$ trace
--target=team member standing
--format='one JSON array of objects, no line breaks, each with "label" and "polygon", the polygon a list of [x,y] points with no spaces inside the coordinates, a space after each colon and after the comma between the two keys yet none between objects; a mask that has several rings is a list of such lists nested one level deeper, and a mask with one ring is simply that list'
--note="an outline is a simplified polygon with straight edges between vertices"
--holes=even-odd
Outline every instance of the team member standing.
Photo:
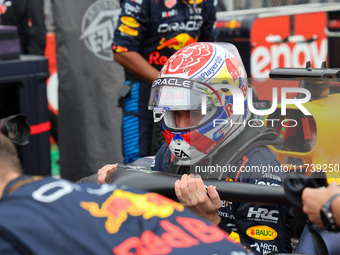
[{"label": "team member standing", "polygon": [[123,136],[123,152],[126,163],[132,162],[140,157],[154,155],[164,141],[161,132],[161,125],[153,123],[152,111],[148,111],[148,103],[152,82],[158,77],[159,71],[168,58],[176,51],[185,46],[197,41],[215,41],[217,33],[214,27],[216,19],[216,7],[217,1],[210,0],[122,0],[121,5],[122,9],[114,35],[113,43],[114,59],[124,67],[126,75],[126,82],[120,91],[123,114],[122,132]]},{"label": "team member standing", "polygon": [[245,250],[229,240],[226,233],[207,220],[201,219],[178,203],[155,193],[146,193],[115,185],[77,184],[65,180],[48,177],[24,175],[15,147],[9,139],[0,133],[0,254],[30,254],[34,255],[73,254],[115,254],[119,255],[134,254],[237,254],[246,254]]}]

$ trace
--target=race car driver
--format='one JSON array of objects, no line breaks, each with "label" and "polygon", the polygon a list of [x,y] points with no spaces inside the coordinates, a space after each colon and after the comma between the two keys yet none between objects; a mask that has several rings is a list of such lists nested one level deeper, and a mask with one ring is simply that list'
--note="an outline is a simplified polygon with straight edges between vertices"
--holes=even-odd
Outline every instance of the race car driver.
[{"label": "race car driver", "polygon": [[[183,175],[181,179],[175,183],[175,191],[180,202],[200,215],[213,221],[247,247],[261,254],[276,252],[291,252],[291,212],[289,207],[281,206],[253,204],[237,202],[221,201],[216,190],[212,187],[208,187],[207,192],[201,178],[196,177],[191,174],[198,174],[202,177],[261,185],[280,186],[284,177],[284,173],[279,162],[268,148],[263,145],[277,142],[275,131],[261,125],[246,106],[249,92],[246,72],[236,47],[230,44],[222,43],[194,43],[176,52],[165,64],[160,73],[159,78],[154,81],[151,92],[149,104],[149,109],[154,111],[154,117],[156,121],[163,120],[163,133],[167,143],[157,152],[154,170]],[[240,114],[236,114],[236,107],[240,107],[245,110]],[[204,107],[207,114],[200,114]]]},{"label": "race car driver", "polygon": [[[260,254],[291,252],[291,225],[292,215],[290,206],[265,205],[242,202],[221,201],[217,191],[211,186],[205,187],[201,177],[217,179],[224,181],[242,182],[260,185],[280,186],[285,175],[280,163],[265,145],[277,143],[277,135],[275,131],[264,126],[250,111],[247,105],[248,86],[246,72],[236,47],[226,43],[211,43],[203,42],[192,44],[181,49],[171,56],[162,69],[158,78],[154,82],[152,86],[149,103],[149,109],[153,110],[155,122],[162,120],[163,126],[163,132],[166,142],[156,154],[154,170],[182,175],[181,179],[175,182],[175,189],[178,200],[183,204],[198,214],[212,221],[225,230],[237,241],[248,248]],[[115,165],[106,165],[98,171],[98,183],[105,183],[106,174],[118,167]],[[241,113],[236,107],[241,107]],[[204,108],[205,114],[201,114]]]}]

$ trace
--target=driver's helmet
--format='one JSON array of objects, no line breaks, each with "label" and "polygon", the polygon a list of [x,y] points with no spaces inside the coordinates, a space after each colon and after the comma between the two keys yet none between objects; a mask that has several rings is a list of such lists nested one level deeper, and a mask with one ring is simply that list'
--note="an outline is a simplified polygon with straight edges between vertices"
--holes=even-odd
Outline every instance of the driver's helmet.
[{"label": "driver's helmet", "polygon": [[[250,116],[247,106],[247,92],[248,88],[246,72],[238,52],[234,45],[226,43],[213,43],[201,42],[192,44],[181,49],[172,55],[163,66],[158,79],[153,82],[149,102],[149,109],[153,111],[155,122],[163,120],[163,134],[174,158],[173,163],[179,165],[192,165],[215,153],[219,147],[224,145],[240,134],[244,128],[245,120]],[[184,116],[187,115],[187,125],[183,126],[178,123],[178,116]]]}]

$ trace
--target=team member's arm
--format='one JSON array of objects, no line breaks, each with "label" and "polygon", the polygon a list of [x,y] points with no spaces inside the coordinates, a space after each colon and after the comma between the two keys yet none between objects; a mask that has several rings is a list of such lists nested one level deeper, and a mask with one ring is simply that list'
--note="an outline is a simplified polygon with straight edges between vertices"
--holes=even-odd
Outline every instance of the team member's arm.
[{"label": "team member's arm", "polygon": [[[320,212],[322,207],[332,196],[336,194],[340,194],[340,186],[335,182],[331,182],[327,188],[305,188],[302,193],[303,209],[304,213],[306,213],[310,221],[319,226],[320,227],[324,227],[321,217]],[[331,210],[333,214],[336,226],[340,227],[340,196],[335,198],[331,204]]]},{"label": "team member's arm", "polygon": [[337,199],[336,197],[336,202],[332,203],[331,207],[331,211],[332,210],[336,225],[340,228],[340,201],[339,196]]},{"label": "team member's arm", "polygon": [[114,60],[124,67],[128,72],[137,78],[146,82],[152,84],[154,80],[158,78],[159,71],[148,63],[138,52],[134,51],[130,51],[126,52],[114,52]]},{"label": "team member's arm", "polygon": [[120,64],[131,74],[137,78],[151,84],[158,76],[159,71],[149,64],[138,51],[140,45],[144,38],[145,31],[147,30],[149,19],[149,1],[142,1],[124,0],[120,2],[122,8],[114,35],[113,46],[114,56],[114,60]]}]

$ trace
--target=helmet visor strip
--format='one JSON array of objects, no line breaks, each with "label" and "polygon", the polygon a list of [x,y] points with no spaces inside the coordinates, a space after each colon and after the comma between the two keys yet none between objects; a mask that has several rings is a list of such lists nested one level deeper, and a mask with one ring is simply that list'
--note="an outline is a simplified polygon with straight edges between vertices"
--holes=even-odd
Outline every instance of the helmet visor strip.
[{"label": "helmet visor strip", "polygon": [[[218,92],[214,89],[214,86],[184,79],[166,77],[155,81],[150,95],[149,108],[153,110],[155,122],[160,121],[164,116],[164,124],[171,129],[185,129],[199,126],[216,113],[218,109],[216,108],[224,105],[225,94]],[[181,117],[187,120],[185,127],[178,127],[176,120],[181,119]],[[189,120],[190,126],[188,123]]]}]

